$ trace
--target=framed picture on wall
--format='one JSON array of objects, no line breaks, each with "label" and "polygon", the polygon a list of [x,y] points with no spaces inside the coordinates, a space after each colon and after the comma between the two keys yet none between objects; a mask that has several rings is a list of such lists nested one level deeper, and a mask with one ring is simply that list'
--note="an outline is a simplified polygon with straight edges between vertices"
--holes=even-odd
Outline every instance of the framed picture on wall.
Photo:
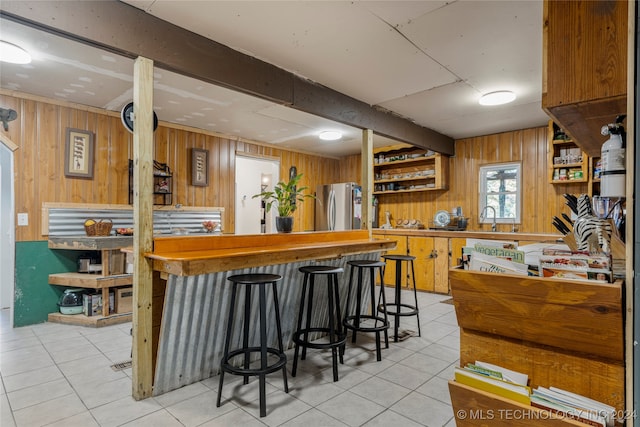
[{"label": "framed picture on wall", "polygon": [[86,178],[92,179],[94,166],[94,137],[92,132],[78,129],[67,128],[66,133],[65,156],[65,176],[69,177]]},{"label": "framed picture on wall", "polygon": [[192,151],[192,186],[208,186],[209,182],[208,157],[209,153],[208,150],[193,148]]}]

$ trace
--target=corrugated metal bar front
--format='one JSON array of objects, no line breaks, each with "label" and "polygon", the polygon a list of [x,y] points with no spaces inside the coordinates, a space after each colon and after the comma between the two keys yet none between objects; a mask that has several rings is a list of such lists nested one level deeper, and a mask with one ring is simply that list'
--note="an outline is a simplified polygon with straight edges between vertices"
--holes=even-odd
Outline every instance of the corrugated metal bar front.
[{"label": "corrugated metal bar front", "polygon": [[[303,276],[298,270],[302,265],[323,264],[343,267],[346,271],[339,276],[339,285],[342,315],[344,316],[348,290],[349,268],[346,264],[348,260],[356,259],[379,260],[379,253],[349,255],[335,260],[309,261],[185,277],[170,275],[167,282],[153,394],[158,395],[210,377],[218,373],[225,338],[232,285],[226,278],[234,274],[269,273],[281,275],[283,279],[277,284],[284,347],[290,349],[293,345],[292,336],[295,329],[299,310]],[[316,280],[312,325],[326,325],[328,320],[327,297],[327,286],[323,286],[325,277]],[[241,347],[243,322],[244,292],[240,286],[236,301],[236,314],[233,326],[231,349]],[[274,310],[268,310],[268,346],[277,347]],[[254,291],[251,298],[251,325],[259,325],[258,294]],[[251,327],[249,345],[257,345],[258,327]],[[267,308],[273,307],[273,295],[270,285],[267,290]],[[368,295],[365,291],[362,300],[363,313],[368,310]],[[354,313],[356,302],[353,298],[349,312]]]},{"label": "corrugated metal bar front", "polygon": [[[62,236],[85,235],[84,223],[86,219],[105,220],[111,220],[113,224],[112,234],[119,228],[133,228],[133,211],[122,209],[58,208],[49,208],[48,236]],[[154,233],[160,233],[169,234],[174,233],[191,234],[204,232],[202,222],[206,220],[222,223],[223,210],[209,210],[205,211],[183,210],[177,208],[173,210],[155,210],[153,214],[153,221]]]}]

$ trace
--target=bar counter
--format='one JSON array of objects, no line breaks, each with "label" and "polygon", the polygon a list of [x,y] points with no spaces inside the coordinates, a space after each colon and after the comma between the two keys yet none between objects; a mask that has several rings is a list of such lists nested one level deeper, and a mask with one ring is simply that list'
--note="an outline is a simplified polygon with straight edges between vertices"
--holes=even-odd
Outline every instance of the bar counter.
[{"label": "bar counter", "polygon": [[[218,374],[226,329],[230,295],[227,277],[235,274],[264,273],[277,274],[284,277],[278,284],[284,348],[290,348],[300,300],[302,275],[297,269],[317,262],[345,268],[345,272],[339,278],[343,314],[345,309],[348,275],[347,262],[352,259],[379,259],[381,252],[392,249],[397,245],[394,241],[370,239],[368,230],[338,232],[313,232],[243,236],[198,234],[184,236],[154,237],[154,251],[144,255],[152,261],[154,273],[153,323],[154,374],[152,395],[156,396]],[[314,302],[324,308],[323,286],[318,286]],[[327,310],[314,310],[314,322],[324,322]],[[276,344],[275,327],[268,330],[270,346]],[[239,338],[242,321],[235,321],[233,336]],[[257,324],[257,310],[252,310],[252,324]],[[275,324],[275,317],[272,311],[268,317],[269,324]],[[243,297],[239,297],[238,304],[243,304]],[[251,306],[256,307],[256,297]],[[268,291],[269,302],[273,298]],[[351,312],[357,301],[353,301]]]}]

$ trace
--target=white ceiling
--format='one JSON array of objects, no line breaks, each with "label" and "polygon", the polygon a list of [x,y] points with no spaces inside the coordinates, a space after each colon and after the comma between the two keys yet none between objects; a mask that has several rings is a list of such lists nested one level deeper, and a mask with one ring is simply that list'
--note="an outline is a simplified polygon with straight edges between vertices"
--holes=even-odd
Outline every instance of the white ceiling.
[{"label": "white ceiling", "polygon": [[[549,119],[541,109],[542,1],[222,1],[128,0],[130,4],[160,18],[367,103],[382,107],[455,139],[544,125]],[[360,152],[361,130],[160,69],[155,69],[154,108],[160,120],[326,155],[338,156]],[[133,60],[2,19],[0,23],[0,38],[25,47],[34,58],[30,65],[0,64],[0,87],[116,111],[132,100]],[[519,98],[506,106],[482,107],[476,102],[481,94],[502,89],[513,90]],[[341,141],[320,143],[316,135],[324,129],[337,129],[346,133]],[[375,136],[375,146],[389,145],[389,140]]]}]

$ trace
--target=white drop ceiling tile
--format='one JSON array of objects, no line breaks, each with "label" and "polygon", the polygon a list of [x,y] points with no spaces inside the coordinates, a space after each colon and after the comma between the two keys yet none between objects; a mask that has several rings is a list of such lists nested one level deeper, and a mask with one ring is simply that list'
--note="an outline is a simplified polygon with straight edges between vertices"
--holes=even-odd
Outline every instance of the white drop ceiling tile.
[{"label": "white drop ceiling tile", "polygon": [[[196,2],[184,8],[184,2],[164,1],[154,4],[150,10],[153,15],[168,20],[214,40],[315,81],[370,104],[374,104],[455,81],[454,76],[410,43],[381,19],[351,2]],[[188,12],[192,6],[198,8],[197,19]]]},{"label": "white drop ceiling tile", "polygon": [[540,107],[540,103],[534,103],[518,105],[508,108],[504,108],[498,111],[467,115],[467,116],[462,115],[457,118],[452,118],[442,121],[442,126],[455,129],[453,137],[457,139],[472,137],[515,130],[546,126],[548,122],[549,118]]},{"label": "white drop ceiling tile", "polygon": [[464,79],[472,80],[474,85],[481,85],[484,78],[495,73],[507,76],[524,74],[533,78],[540,74],[542,54],[542,1],[479,1],[475,2],[459,1],[438,9],[403,27],[403,31],[423,49],[456,74]]},{"label": "white drop ceiling tile", "polygon": [[[417,121],[431,123],[431,128],[440,132],[446,132],[450,137],[457,138],[469,136],[478,130],[484,133],[488,129],[495,129],[499,131],[518,129],[534,126],[544,125],[548,120],[546,114],[542,111],[540,101],[523,99],[501,106],[484,107],[483,109],[477,109],[478,92],[464,83],[460,82],[455,84],[385,103],[382,107],[391,109],[401,114],[412,113]],[[510,119],[508,123],[504,122],[506,118]]]},{"label": "white drop ceiling tile", "polygon": [[433,0],[427,1],[399,1],[382,1],[358,2],[357,6],[367,10],[379,17],[388,23],[395,26],[402,27],[406,24],[420,17],[449,3],[448,1],[437,1]]}]

